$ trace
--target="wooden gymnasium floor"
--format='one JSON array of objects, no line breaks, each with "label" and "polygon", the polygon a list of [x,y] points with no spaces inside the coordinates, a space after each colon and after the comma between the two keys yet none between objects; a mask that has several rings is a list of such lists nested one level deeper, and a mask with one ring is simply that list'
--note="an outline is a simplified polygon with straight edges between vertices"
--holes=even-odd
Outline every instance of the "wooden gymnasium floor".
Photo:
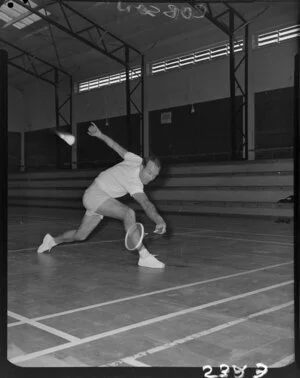
[{"label": "wooden gymnasium floor", "polygon": [[[18,366],[150,366],[185,367],[223,364],[253,367],[259,362],[271,367],[279,367],[291,363],[294,357],[293,304],[293,224],[277,224],[272,220],[243,218],[168,216],[173,229],[172,239],[153,242],[148,248],[168,265],[164,271],[137,267],[136,256],[126,251],[123,242],[124,233],[119,222],[107,219],[86,242],[57,246],[51,253],[37,254],[36,249],[46,232],[53,234],[75,227],[83,213],[75,210],[29,210],[13,208],[9,210],[8,263],[8,359]],[[145,222],[146,231],[150,224]]]}]

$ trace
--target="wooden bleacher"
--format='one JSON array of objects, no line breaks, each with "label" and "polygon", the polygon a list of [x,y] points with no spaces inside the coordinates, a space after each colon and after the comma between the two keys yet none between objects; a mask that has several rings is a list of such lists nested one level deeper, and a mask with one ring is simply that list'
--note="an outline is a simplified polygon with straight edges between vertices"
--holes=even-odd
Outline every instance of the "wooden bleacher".
[{"label": "wooden bleacher", "polygon": [[[147,189],[147,193],[161,212],[170,213],[253,216],[293,218],[293,204],[277,204],[279,200],[293,194],[293,159],[283,159],[281,160],[265,160],[241,162],[177,164],[164,167],[161,174]],[[82,208],[82,195],[87,187],[101,170],[84,170],[18,173],[9,174],[8,187],[8,206],[44,207],[59,208]],[[123,200],[138,211],[139,206],[127,195]]]}]

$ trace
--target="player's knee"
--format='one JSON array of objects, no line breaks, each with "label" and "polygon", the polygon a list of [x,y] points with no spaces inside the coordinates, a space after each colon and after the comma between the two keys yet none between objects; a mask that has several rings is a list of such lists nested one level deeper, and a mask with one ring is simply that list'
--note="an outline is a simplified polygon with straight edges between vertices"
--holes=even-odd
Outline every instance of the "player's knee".
[{"label": "player's knee", "polygon": [[135,222],[136,217],[135,215],[135,211],[133,209],[129,208],[128,208],[125,213],[125,217],[128,221]]},{"label": "player's knee", "polygon": [[74,241],[82,241],[86,240],[86,239],[88,235],[84,233],[76,233],[74,236]]}]

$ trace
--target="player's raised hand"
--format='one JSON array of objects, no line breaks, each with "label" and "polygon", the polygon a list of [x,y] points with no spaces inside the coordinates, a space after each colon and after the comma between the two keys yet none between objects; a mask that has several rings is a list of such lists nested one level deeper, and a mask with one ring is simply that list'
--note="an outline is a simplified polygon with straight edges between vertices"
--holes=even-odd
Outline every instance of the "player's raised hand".
[{"label": "player's raised hand", "polygon": [[92,136],[93,137],[103,138],[101,137],[104,135],[99,129],[94,122],[90,122],[91,124],[91,125],[88,129],[88,135]]}]

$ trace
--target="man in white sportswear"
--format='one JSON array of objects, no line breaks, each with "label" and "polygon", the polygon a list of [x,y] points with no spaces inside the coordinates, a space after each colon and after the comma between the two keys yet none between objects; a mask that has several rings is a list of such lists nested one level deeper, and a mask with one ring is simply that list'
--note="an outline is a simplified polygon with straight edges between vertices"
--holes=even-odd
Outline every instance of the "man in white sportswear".
[{"label": "man in white sportswear", "polygon": [[[86,209],[86,212],[78,229],[68,231],[56,237],[54,237],[47,233],[37,251],[41,253],[49,250],[58,244],[85,240],[88,236],[105,216],[122,220],[126,232],[136,223],[136,219],[134,210],[116,199],[129,193],[141,206],[144,210],[146,214],[156,225],[155,232],[162,234],[166,232],[166,224],[144,192],[144,186],[156,178],[160,170],[160,163],[158,159],[154,157],[147,159],[145,166],[141,157],[126,150],[106,135],[102,133],[94,123],[92,123],[88,130],[88,134],[103,141],[123,158],[122,162],[111,167],[99,174],[85,192],[83,198],[83,204]],[[138,265],[153,268],[164,268],[165,264],[156,259],[142,244],[138,249],[139,257]],[[133,236],[135,241],[139,240],[139,234],[135,233]]]}]

